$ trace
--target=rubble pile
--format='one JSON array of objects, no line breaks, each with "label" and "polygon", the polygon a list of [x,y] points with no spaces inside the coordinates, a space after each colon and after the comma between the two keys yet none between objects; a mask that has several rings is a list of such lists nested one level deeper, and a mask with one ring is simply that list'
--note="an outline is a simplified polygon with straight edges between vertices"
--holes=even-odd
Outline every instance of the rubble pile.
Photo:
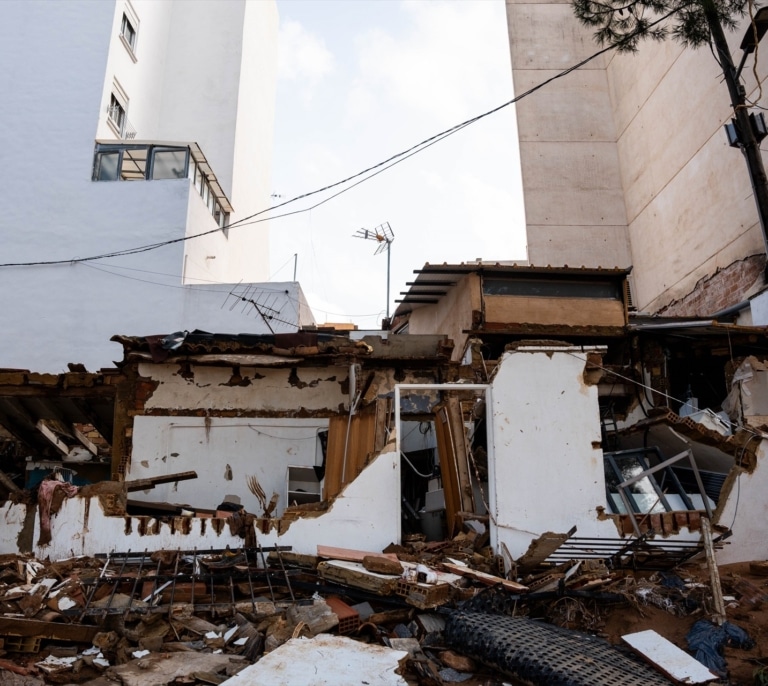
[{"label": "rubble pile", "polygon": [[[282,548],[111,554],[46,563],[23,555],[0,556],[0,684],[73,684],[147,686],[161,683],[179,685],[270,683],[270,671],[297,662],[289,655],[320,649],[312,640],[321,636],[327,653],[372,650],[370,659],[383,660],[381,684],[495,684],[526,675],[545,674],[531,683],[547,683],[548,663],[539,660],[562,660],[567,671],[570,658],[538,636],[562,646],[579,640],[605,662],[605,670],[646,671],[632,655],[612,653],[611,613],[637,617],[666,615],[687,629],[710,616],[711,591],[702,572],[689,576],[691,569],[649,573],[610,568],[603,560],[572,560],[517,576],[520,568],[510,560],[506,575],[502,559],[492,554],[485,535],[469,529],[447,542],[426,542],[419,536],[377,552],[318,546],[317,555],[301,555]],[[727,607],[741,621],[759,610],[765,597],[760,579],[751,582],[742,574],[724,575]],[[535,668],[511,648],[524,644],[539,666]],[[580,682],[577,669],[566,682],[599,684],[594,673]],[[646,683],[667,683],[656,673]],[[333,664],[315,665],[333,675]]]}]

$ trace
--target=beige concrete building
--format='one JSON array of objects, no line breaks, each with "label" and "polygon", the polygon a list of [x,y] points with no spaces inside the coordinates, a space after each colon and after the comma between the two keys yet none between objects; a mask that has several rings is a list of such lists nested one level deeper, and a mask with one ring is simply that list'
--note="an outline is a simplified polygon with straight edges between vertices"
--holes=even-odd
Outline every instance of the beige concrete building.
[{"label": "beige concrete building", "polygon": [[[519,101],[517,109],[530,265],[632,267],[633,303],[643,312],[705,316],[756,295],[764,286],[765,248],[745,161],[740,151],[729,146],[722,127],[733,115],[720,68],[709,49],[688,50],[672,41],[644,42],[636,55],[608,51]],[[506,0],[514,84],[517,96],[600,51],[593,39],[590,30],[579,25],[568,2]],[[742,75],[749,101],[762,97],[755,76],[768,74],[768,40],[758,49],[756,69],[750,56]],[[737,64],[741,56],[739,45],[745,24],[727,37]]]}]

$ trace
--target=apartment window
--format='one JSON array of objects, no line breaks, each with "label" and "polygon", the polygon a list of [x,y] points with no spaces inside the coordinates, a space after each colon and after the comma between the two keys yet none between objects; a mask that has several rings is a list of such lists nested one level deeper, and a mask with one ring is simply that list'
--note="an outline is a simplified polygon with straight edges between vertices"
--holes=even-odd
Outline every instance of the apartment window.
[{"label": "apartment window", "polygon": [[120,38],[124,46],[128,52],[133,62],[137,62],[136,54],[139,25],[138,16],[130,3],[126,1],[121,21],[120,30]]},{"label": "apartment window", "polygon": [[116,134],[121,138],[125,129],[125,124],[127,119],[126,114],[126,107],[123,101],[113,92],[110,97],[110,103],[108,109],[108,122],[115,131]]},{"label": "apartment window", "polygon": [[121,29],[121,35],[128,47],[134,52],[136,45],[136,30],[128,15],[124,13],[122,18]]},{"label": "apartment window", "polygon": [[189,152],[187,148],[153,148],[149,178],[154,180],[163,179],[175,179],[186,178],[188,174],[188,168]]},{"label": "apartment window", "polygon": [[[92,176],[92,181],[123,181],[144,180],[187,179],[192,183],[217,224],[226,236],[232,207],[201,151],[197,145],[178,146],[143,144],[124,142],[105,142],[96,143]],[[110,122],[116,126],[111,117]]]}]

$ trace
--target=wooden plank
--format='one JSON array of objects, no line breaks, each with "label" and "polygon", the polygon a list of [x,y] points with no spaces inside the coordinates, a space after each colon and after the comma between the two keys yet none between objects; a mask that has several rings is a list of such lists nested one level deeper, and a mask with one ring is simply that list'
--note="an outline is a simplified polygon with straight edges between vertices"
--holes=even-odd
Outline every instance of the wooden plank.
[{"label": "wooden plank", "polygon": [[726,613],[718,567],[717,565],[712,537],[711,522],[707,517],[701,516],[701,534],[706,556],[707,562],[709,568],[714,608],[712,619],[717,625],[722,625],[726,620]]},{"label": "wooden plank", "polygon": [[625,635],[621,637],[635,652],[669,678],[678,683],[692,684],[705,683],[715,680],[717,676],[691,656],[653,630],[648,630]]},{"label": "wooden plank", "polygon": [[355,414],[351,419],[347,416],[335,416],[330,418],[324,484],[324,500],[332,499],[349,483],[355,479],[366,465],[370,456],[374,453],[376,418],[373,412]]},{"label": "wooden plank", "polygon": [[14,483],[10,477],[4,472],[0,470],[0,485],[4,486],[9,492],[13,493],[20,492],[22,489]]},{"label": "wooden plank", "polygon": [[393,553],[369,552],[330,546],[317,545],[317,556],[322,558],[349,561],[362,563],[364,557],[369,556],[386,558],[395,561],[399,561],[397,555]]},{"label": "wooden plank", "polygon": [[49,426],[50,420],[45,420],[41,419],[36,423],[36,427],[41,434],[65,456],[68,456],[70,452],[70,447],[60,439],[56,432]]},{"label": "wooden plank", "polygon": [[499,585],[513,592],[524,592],[529,590],[528,587],[506,579],[451,563],[443,562],[442,567],[451,572],[463,577],[468,578],[489,586]]},{"label": "wooden plank", "polygon": [[141,479],[125,481],[126,490],[129,492],[152,489],[157,485],[179,481],[189,480],[198,478],[196,471],[186,471],[182,472]]},{"label": "wooden plank", "polygon": [[493,295],[485,295],[485,323],[506,323],[577,326],[625,326],[624,303],[619,300],[582,298],[538,297]]},{"label": "wooden plank", "polygon": [[103,630],[99,627],[83,625],[41,621],[16,617],[11,618],[0,616],[0,635],[9,635],[25,637],[34,637],[53,640],[70,641],[80,643],[90,643],[96,634]]},{"label": "wooden plank", "polygon": [[517,560],[518,571],[522,575],[535,569],[542,563],[564,543],[573,533],[568,533],[560,534],[552,532],[546,532],[533,541],[524,555]]},{"label": "wooden plank", "polygon": [[435,424],[436,439],[445,499],[447,529],[449,538],[453,537],[461,524],[458,516],[460,512],[475,512],[474,498],[469,473],[468,456],[464,428],[458,398],[450,395],[445,402],[435,408]]},{"label": "wooden plank", "polygon": [[72,429],[75,436],[85,448],[95,456],[99,455],[98,454],[98,449],[94,443],[84,434],[75,426],[73,424]]},{"label": "wooden plank", "polygon": [[319,563],[318,568],[318,574],[323,579],[382,595],[390,595],[394,593],[399,577],[390,575],[383,575],[367,571],[361,564],[347,561],[331,560]]}]

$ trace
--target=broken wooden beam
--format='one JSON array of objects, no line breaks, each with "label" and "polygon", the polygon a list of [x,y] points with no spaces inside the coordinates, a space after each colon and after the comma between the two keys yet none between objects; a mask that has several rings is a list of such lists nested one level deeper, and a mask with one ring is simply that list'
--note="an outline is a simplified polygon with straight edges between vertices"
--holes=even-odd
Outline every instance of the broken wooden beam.
[{"label": "broken wooden beam", "polygon": [[0,616],[0,635],[12,635],[24,637],[33,637],[51,640],[68,641],[79,643],[90,643],[95,635],[101,631],[100,627],[44,621],[14,617],[8,617]]},{"label": "broken wooden beam", "polygon": [[130,480],[125,482],[126,490],[129,492],[151,489],[158,485],[169,483],[194,479],[198,478],[196,471],[186,471],[177,473],[145,478],[145,479]]},{"label": "broken wooden beam", "polygon": [[443,562],[441,566],[448,571],[463,577],[477,581],[485,585],[491,586],[500,585],[508,590],[515,592],[525,592],[529,590],[527,586],[499,577],[455,564]]},{"label": "broken wooden beam", "polygon": [[368,556],[386,558],[393,561],[398,561],[397,555],[393,553],[372,552],[362,551],[337,547],[317,545],[317,556],[322,558],[362,563],[364,558]]},{"label": "broken wooden beam", "polygon": [[20,492],[22,489],[14,483],[10,477],[1,470],[0,471],[0,485],[6,488],[9,492],[13,493]]}]

